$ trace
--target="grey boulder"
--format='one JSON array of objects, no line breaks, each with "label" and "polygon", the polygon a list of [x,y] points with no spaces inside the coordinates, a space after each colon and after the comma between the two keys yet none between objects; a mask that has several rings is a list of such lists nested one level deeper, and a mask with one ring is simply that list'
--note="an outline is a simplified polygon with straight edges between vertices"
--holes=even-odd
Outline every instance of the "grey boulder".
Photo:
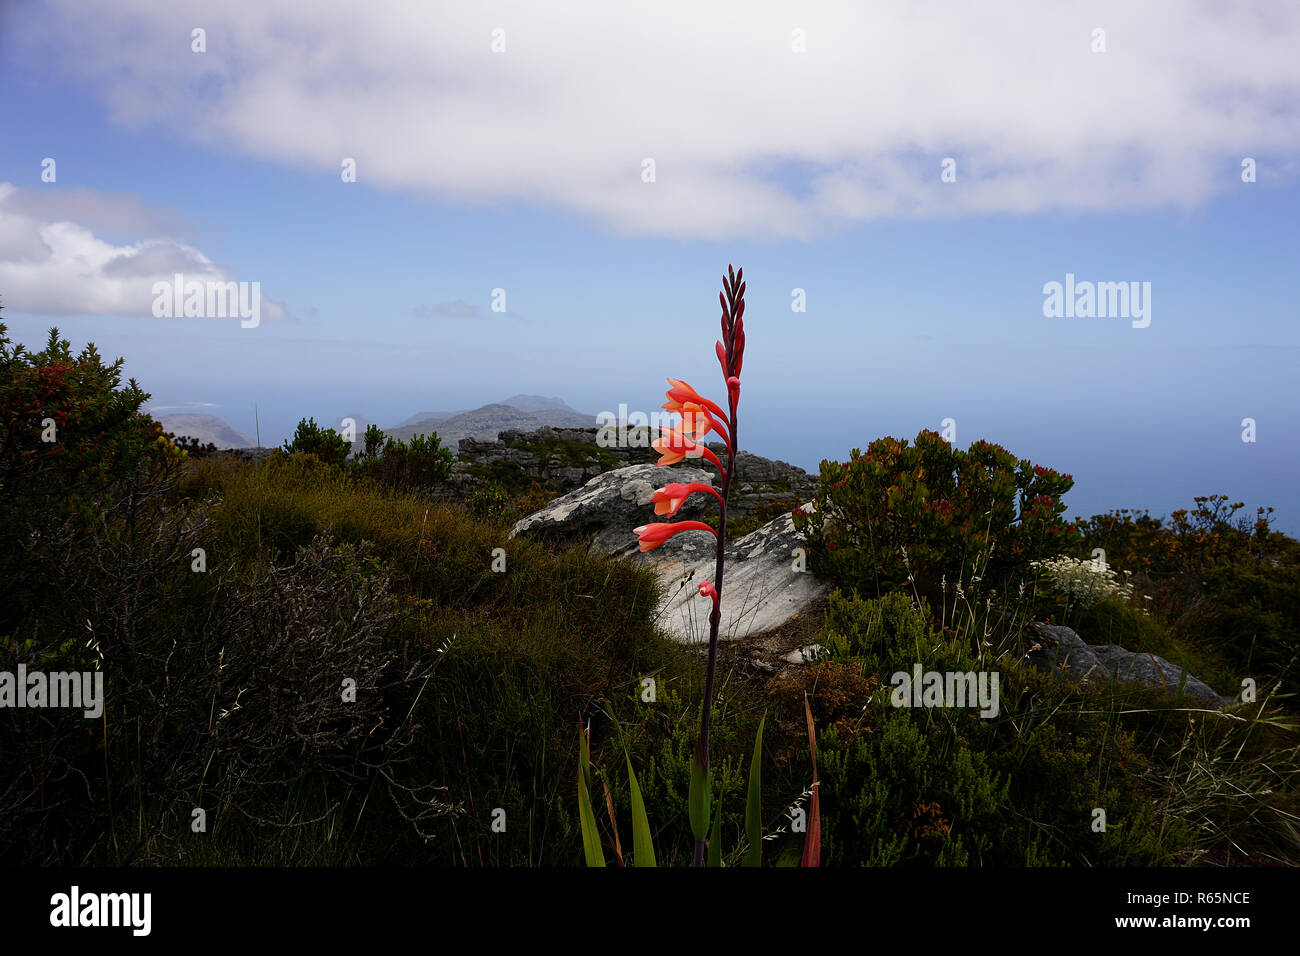
[{"label": "grey boulder", "polygon": [[1027,656],[1031,663],[1045,672],[1064,674],[1085,685],[1100,679],[1149,687],[1163,688],[1176,697],[1180,690],[1186,702],[1220,709],[1236,702],[1235,698],[1220,695],[1208,685],[1162,657],[1146,652],[1133,652],[1116,645],[1088,645],[1072,628],[1032,622],[1030,628],[1036,643]]},{"label": "grey boulder", "polygon": [[[674,638],[686,643],[707,642],[710,600],[699,595],[698,584],[715,579],[716,552],[713,534],[703,531],[682,532],[652,551],[640,553],[633,528],[666,519],[653,513],[651,494],[671,482],[712,484],[713,473],[700,468],[641,464],[606,472],[514,524],[510,535],[548,535],[586,542],[596,553],[631,557],[652,567],[661,583],[661,598],[657,611],[658,624]],[[737,640],[776,629],[824,596],[828,588],[804,569],[798,551],[805,543],[787,513],[727,545],[719,634],[722,639]],[[693,495],[671,520],[697,520],[717,510],[712,495]]]}]

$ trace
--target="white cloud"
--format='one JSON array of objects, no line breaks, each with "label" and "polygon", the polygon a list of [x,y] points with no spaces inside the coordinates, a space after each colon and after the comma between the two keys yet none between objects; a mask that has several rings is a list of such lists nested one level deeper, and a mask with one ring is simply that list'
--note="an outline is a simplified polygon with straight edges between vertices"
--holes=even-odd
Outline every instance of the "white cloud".
[{"label": "white cloud", "polygon": [[59,186],[45,189],[14,190],[7,195],[5,203],[10,212],[45,221],[75,220],[92,231],[112,234],[186,236],[193,230],[178,212],[150,207],[136,195],[103,193],[90,189]]},{"label": "white cloud", "polygon": [[[402,0],[316,0],[309,4],[232,0],[222,4],[122,0],[109,6],[54,0],[20,24],[29,50],[103,90],[117,121],[191,135],[209,145],[335,177],[344,156],[357,159],[360,182],[453,200],[530,202],[588,217],[617,232],[714,238],[806,236],[864,220],[1048,211],[1098,211],[1196,205],[1236,187],[1241,156],[1262,160],[1260,186],[1295,169],[1283,165],[1300,144],[1300,7],[1290,4],[1107,0],[1076,5],[1033,2],[784,2],[664,0],[638,7],[598,0],[419,5]],[[947,155],[958,159],[958,183],[940,184],[939,161]],[[190,30],[198,24],[207,30],[207,53],[190,52]],[[491,53],[491,30],[505,29],[506,53]],[[1092,30],[1105,29],[1107,53],[1091,53]],[[644,157],[656,160],[656,183],[640,181]],[[795,28],[806,31],[807,53],[790,50]]]},{"label": "white cloud", "polygon": [[[194,247],[172,238],[148,238],[118,246],[105,240],[84,225],[59,216],[79,218],[78,200],[85,201],[88,219],[125,226],[144,227],[157,222],[145,215],[146,206],[85,190],[59,195],[57,186],[25,190],[0,181],[0,292],[6,309],[37,314],[151,316],[154,297],[153,284],[158,281],[172,282],[175,273],[182,273],[187,280],[232,282],[233,276]],[[262,317],[273,321],[287,318],[282,304],[263,297]],[[109,216],[113,209],[125,209],[132,213],[125,220]]]}]

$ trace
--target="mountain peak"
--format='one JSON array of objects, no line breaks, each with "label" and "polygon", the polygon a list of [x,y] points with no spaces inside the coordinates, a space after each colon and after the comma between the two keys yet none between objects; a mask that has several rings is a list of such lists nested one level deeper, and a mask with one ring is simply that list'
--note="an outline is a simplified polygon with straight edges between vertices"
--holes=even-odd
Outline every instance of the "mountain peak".
[{"label": "mountain peak", "polygon": [[569,406],[561,399],[557,397],[547,397],[535,395],[517,394],[495,404],[506,405],[524,411],[532,412],[552,410],[575,412],[577,411]]}]

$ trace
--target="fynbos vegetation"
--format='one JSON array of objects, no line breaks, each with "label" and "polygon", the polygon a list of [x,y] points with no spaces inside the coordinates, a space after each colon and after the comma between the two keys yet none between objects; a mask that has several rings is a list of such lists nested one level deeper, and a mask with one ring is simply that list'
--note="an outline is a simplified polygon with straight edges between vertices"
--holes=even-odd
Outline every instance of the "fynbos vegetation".
[{"label": "fynbos vegetation", "polygon": [[[468,502],[438,495],[454,461],[435,434],[399,442],[372,427],[358,450],[308,417],[281,450],[256,459],[180,446],[141,410],[149,395],[90,347],[75,355],[55,331],[39,353],[12,344],[0,325],[0,554],[0,857],[11,863],[582,865],[587,864],[1058,865],[1299,862],[1296,725],[1287,692],[1300,634],[1300,545],[1215,495],[1162,521],[1124,510],[1070,523],[1063,514],[1072,479],[983,441],[962,452],[933,432],[870,441],[867,453],[823,463],[815,500],[792,515],[807,544],[789,570],[828,582],[831,595],[790,633],[727,643],[717,629],[721,602],[752,599],[727,589],[725,553],[737,447],[745,283],[728,272],[718,355],[728,398],[723,406],[672,379],[664,408],[683,417],[655,443],[664,465],[695,457],[715,467],[719,484],[669,482],[644,499],[662,520],[635,529],[644,553],[685,531],[718,547],[712,579],[693,583],[711,611],[704,653],[667,639],[656,622],[657,577],[634,559],[599,557],[582,545],[509,536],[509,521],[548,500],[535,486],[483,485]],[[693,495],[720,506],[711,521],[671,520]],[[84,674],[102,675],[103,700],[73,703]],[[793,665],[786,654],[795,640],[809,652]],[[701,440],[720,438],[725,461]]]}]

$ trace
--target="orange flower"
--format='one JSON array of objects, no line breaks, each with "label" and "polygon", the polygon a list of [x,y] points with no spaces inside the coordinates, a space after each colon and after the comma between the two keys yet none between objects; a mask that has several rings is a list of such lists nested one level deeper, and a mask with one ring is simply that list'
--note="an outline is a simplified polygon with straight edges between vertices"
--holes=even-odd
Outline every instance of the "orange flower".
[{"label": "orange flower", "polygon": [[662,466],[677,464],[687,458],[705,458],[715,465],[722,474],[725,470],[721,463],[711,450],[702,445],[698,444],[675,429],[663,427],[661,437],[652,442],[651,447],[662,456],[656,464]]},{"label": "orange flower", "polygon": [[703,438],[710,430],[716,430],[716,424],[707,411],[697,404],[692,402],[683,404],[680,410],[682,415],[682,433],[695,440]]},{"label": "orange flower", "polygon": [[721,421],[727,421],[727,413],[715,403],[701,396],[688,384],[683,381],[667,378],[671,388],[665,393],[669,401],[661,406],[670,411],[682,411],[686,404],[693,404],[707,410]]},{"label": "orange flower", "polygon": [[707,531],[717,536],[717,532],[707,524],[697,521],[682,521],[669,523],[654,523],[636,528],[634,532],[638,537],[640,546],[638,551],[645,552],[656,549],[674,535],[683,531],[692,530]]},{"label": "orange flower", "polygon": [[669,378],[670,389],[665,393],[668,400],[661,407],[667,410],[681,413],[683,417],[681,432],[693,439],[701,439],[710,431],[716,432],[730,451],[731,441],[726,427],[727,415],[718,405],[702,397],[688,384],[682,381]]},{"label": "orange flower", "polygon": [[655,503],[655,514],[673,517],[691,494],[697,492],[707,492],[713,494],[721,500],[719,492],[709,485],[699,482],[693,482],[688,484],[672,483],[657,491],[652,495],[652,499]]}]

